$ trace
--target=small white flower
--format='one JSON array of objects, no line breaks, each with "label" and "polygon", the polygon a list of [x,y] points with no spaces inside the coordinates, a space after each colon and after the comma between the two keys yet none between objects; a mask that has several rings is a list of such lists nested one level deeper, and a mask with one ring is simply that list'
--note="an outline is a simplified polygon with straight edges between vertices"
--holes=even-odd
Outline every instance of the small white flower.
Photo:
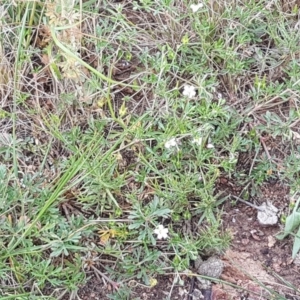
[{"label": "small white flower", "polygon": [[213,149],[214,147],[213,142],[212,144],[211,139],[209,136],[208,141],[206,147],[208,149]]},{"label": "small white flower", "polygon": [[202,9],[204,5],[202,4],[204,3],[199,3],[197,4],[193,4],[189,7],[192,9],[193,13],[197,12],[201,7]]},{"label": "small white flower", "polygon": [[197,144],[195,145],[201,146],[202,144],[202,137],[196,137],[198,138],[193,138],[192,143],[193,144]]},{"label": "small white flower", "polygon": [[176,138],[171,138],[171,139],[165,142],[165,148],[168,149],[173,148],[171,147],[176,147],[178,146],[178,142],[177,142]]},{"label": "small white flower", "polygon": [[195,97],[196,95],[196,90],[194,86],[186,85],[184,86],[183,95],[191,99]]},{"label": "small white flower", "polygon": [[157,238],[158,240],[163,239],[167,239],[168,237],[168,228],[164,228],[164,226],[162,225],[158,225],[156,229],[155,228],[154,232],[157,236]]},{"label": "small white flower", "polygon": [[292,136],[293,140],[297,140],[296,141],[298,140],[299,142],[300,138],[300,134],[298,132],[294,131],[292,131]]}]

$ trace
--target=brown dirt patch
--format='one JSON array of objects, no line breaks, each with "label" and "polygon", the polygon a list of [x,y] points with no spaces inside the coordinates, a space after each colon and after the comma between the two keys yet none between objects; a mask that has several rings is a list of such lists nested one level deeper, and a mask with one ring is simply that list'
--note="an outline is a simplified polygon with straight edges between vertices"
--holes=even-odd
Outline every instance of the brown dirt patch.
[{"label": "brown dirt patch", "polygon": [[[223,219],[223,226],[232,233],[233,238],[230,251],[226,253],[225,260],[230,261],[235,270],[225,269],[223,273],[225,280],[241,286],[245,284],[242,274],[255,278],[263,283],[268,287],[275,290],[286,297],[293,297],[288,299],[300,299],[299,295],[294,295],[293,291],[286,288],[284,283],[277,280],[280,276],[285,281],[290,283],[297,287],[300,281],[299,265],[294,264],[291,256],[292,250],[292,240],[288,239],[281,241],[276,239],[276,235],[283,229],[283,225],[269,226],[265,227],[259,224],[256,217],[257,213],[256,209],[239,202],[233,208],[227,201],[225,212]],[[288,201],[289,190],[287,186],[280,183],[269,183],[262,186],[260,198],[256,199],[259,204],[269,199],[282,213],[286,213]],[[264,297],[260,298],[250,298],[253,299],[269,299]],[[257,289],[257,283],[253,286]],[[251,286],[254,283],[252,279]]]},{"label": "brown dirt patch", "polygon": [[[189,286],[189,278],[183,278],[186,283],[184,286],[174,285],[173,282],[173,276],[157,276],[157,285],[151,288],[147,287],[136,281],[129,282],[130,290],[130,299],[151,300],[157,300],[166,299],[169,295],[170,299],[184,299],[184,293],[186,296]],[[104,281],[101,282],[97,277],[92,276],[88,281],[86,285],[81,288],[78,293],[78,296],[83,300],[93,299],[97,300],[104,299],[110,299],[106,296],[112,293],[112,289],[111,285],[104,283]]]}]

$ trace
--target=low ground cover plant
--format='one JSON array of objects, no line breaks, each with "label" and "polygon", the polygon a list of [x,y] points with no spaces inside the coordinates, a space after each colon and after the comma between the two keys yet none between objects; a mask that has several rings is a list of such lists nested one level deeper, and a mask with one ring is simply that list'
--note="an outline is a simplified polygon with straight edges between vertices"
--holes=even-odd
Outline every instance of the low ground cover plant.
[{"label": "low ground cover plant", "polygon": [[[1,294],[4,299],[57,299],[65,297],[76,299],[79,290],[94,273],[112,286],[110,299],[127,299],[130,295],[130,284],[133,280],[150,287],[155,285],[158,275],[172,272],[180,283],[182,273],[191,268],[198,256],[221,252],[229,247],[232,236],[222,225],[222,206],[234,199],[220,187],[224,178],[232,180],[242,189],[241,197],[245,200],[258,195],[263,182],[278,180],[297,191],[299,184],[299,55],[299,4],[295,1],[288,4],[277,1],[138,1],[47,1],[5,1],[0,2],[0,91],[1,97],[0,120],[0,268]],[[297,204],[292,212],[282,216],[281,223],[286,225],[283,238],[299,228]],[[299,251],[299,238],[296,234],[293,256]]]}]

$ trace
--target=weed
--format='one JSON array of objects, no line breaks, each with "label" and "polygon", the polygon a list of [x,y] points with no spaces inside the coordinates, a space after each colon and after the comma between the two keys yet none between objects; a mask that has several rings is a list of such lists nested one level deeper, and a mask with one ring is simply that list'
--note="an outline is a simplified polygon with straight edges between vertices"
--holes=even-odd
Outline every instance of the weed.
[{"label": "weed", "polygon": [[[299,134],[297,128],[299,116],[299,69],[297,5],[291,10],[275,1],[269,4],[264,1],[205,1],[197,3],[190,1],[102,1],[99,8],[98,1],[3,1],[0,5],[0,92],[1,98],[0,133],[0,276],[3,299],[61,298],[68,295],[75,300],[80,286],[88,281],[91,274],[115,287],[108,299],[132,299],[130,285],[134,281],[151,287],[159,274],[184,272],[198,256],[222,252],[230,245],[230,234],[222,228],[222,207],[228,200],[227,190],[220,191],[220,180],[226,177],[235,182],[235,186],[254,197],[266,181],[279,179],[297,190],[299,186]],[[299,250],[298,204],[286,217],[283,238],[290,234],[295,235],[293,258]]]}]

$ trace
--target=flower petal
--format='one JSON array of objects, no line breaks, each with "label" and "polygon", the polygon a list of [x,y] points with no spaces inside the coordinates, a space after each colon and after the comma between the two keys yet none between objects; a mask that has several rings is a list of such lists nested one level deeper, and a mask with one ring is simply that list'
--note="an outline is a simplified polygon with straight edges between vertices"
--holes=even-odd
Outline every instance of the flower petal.
[{"label": "flower petal", "polygon": [[190,7],[194,13],[198,11],[198,10],[204,6],[203,3],[197,3],[199,4],[194,4],[190,5]]}]

